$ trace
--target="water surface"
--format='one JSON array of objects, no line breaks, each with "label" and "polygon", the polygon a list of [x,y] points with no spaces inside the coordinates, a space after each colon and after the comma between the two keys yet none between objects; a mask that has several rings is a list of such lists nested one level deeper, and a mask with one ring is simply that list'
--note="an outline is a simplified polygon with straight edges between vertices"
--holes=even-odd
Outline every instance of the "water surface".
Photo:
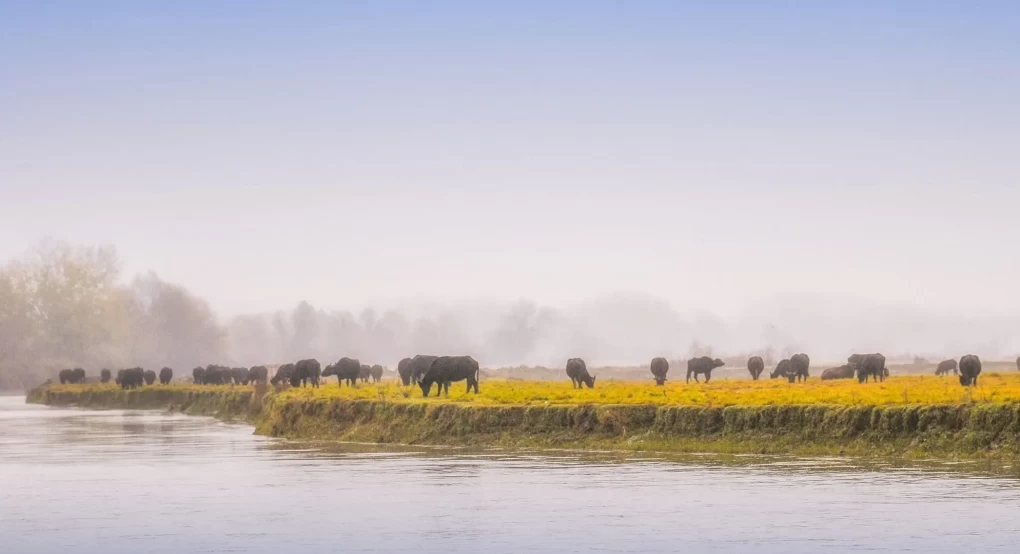
[{"label": "water surface", "polygon": [[453,450],[345,445],[321,446],[253,436],[251,426],[224,424],[213,419],[145,411],[88,411],[24,405],[24,397],[0,397],[0,552],[21,554],[50,553],[349,552],[480,553],[573,552],[817,553],[822,552],[1017,552],[1020,528],[1020,488],[1014,478],[910,466],[859,467],[846,460],[750,459],[738,464],[705,459],[664,459],[646,456]]}]

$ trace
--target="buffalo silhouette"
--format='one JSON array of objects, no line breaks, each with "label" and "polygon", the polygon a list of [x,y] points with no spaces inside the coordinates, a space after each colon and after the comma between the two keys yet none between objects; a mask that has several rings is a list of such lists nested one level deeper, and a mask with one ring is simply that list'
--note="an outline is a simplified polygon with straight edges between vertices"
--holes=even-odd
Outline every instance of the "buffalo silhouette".
[{"label": "buffalo silhouette", "polygon": [[173,370],[168,367],[163,367],[160,372],[158,377],[161,385],[167,385],[171,382],[173,375]]},{"label": "buffalo silhouette", "polygon": [[726,364],[720,359],[716,359],[706,356],[689,358],[686,379],[688,383],[693,375],[696,382],[701,382],[697,379],[699,374],[705,375],[705,383],[710,382],[712,372],[715,368],[724,366]]},{"label": "buffalo silhouette", "polygon": [[754,356],[748,359],[747,366],[749,372],[753,380],[759,380],[760,375],[764,372],[764,362],[762,358],[758,356]]},{"label": "buffalo silhouette", "polygon": [[650,365],[650,369],[657,386],[663,386],[666,380],[669,368],[669,362],[663,357],[656,357],[651,360]]},{"label": "buffalo silhouette", "polygon": [[581,388],[585,385],[589,388],[594,388],[595,377],[590,375],[587,369],[585,361],[580,358],[570,358],[566,364],[566,374],[571,380],[574,388]]},{"label": "buffalo silhouette", "polygon": [[960,358],[959,367],[960,374],[959,379],[962,386],[977,385],[977,381],[982,369],[981,360],[975,355],[966,355]]},{"label": "buffalo silhouette", "polygon": [[959,375],[957,360],[953,359],[949,359],[943,361],[939,363],[935,371],[935,375],[946,375],[952,373],[955,375]]},{"label": "buffalo silhouette", "polygon": [[435,358],[419,383],[424,397],[428,397],[433,383],[438,384],[437,397],[441,391],[446,395],[449,391],[449,386],[451,382],[466,380],[468,393],[473,389],[475,393],[479,394],[479,377],[480,371],[478,362],[470,356],[443,356]]},{"label": "buffalo silhouette", "polygon": [[355,387],[360,373],[361,364],[359,360],[345,357],[334,364],[329,364],[323,372],[323,377],[334,376],[338,376],[338,386],[342,387],[345,380],[349,386]]}]

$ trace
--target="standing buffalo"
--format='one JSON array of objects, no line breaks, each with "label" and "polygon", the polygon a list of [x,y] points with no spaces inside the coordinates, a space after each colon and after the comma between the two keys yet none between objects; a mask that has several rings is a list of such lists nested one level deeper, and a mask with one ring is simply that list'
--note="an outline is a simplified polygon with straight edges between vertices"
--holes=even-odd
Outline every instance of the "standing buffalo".
[{"label": "standing buffalo", "polygon": [[237,368],[231,368],[230,373],[231,379],[235,385],[236,384],[247,385],[249,382],[249,369],[242,367]]},{"label": "standing buffalo", "polygon": [[77,369],[66,369],[62,370],[58,373],[58,377],[61,384],[84,384],[86,379],[84,370],[79,368]]},{"label": "standing buffalo", "polygon": [[1018,357],[1016,361],[1016,364],[1019,371],[1020,369],[1020,357]]},{"label": "standing buffalo", "polygon": [[371,375],[371,366],[363,363],[360,367],[358,377],[361,382],[367,383]]},{"label": "standing buffalo", "polygon": [[853,354],[848,359],[848,363],[856,368],[859,382],[864,383],[868,382],[869,378],[874,378],[875,381],[883,382],[888,373],[885,367],[886,358],[881,354],[876,353],[872,354]]},{"label": "standing buffalo", "polygon": [[404,358],[398,363],[397,372],[401,381],[404,386],[409,386],[411,383],[411,378],[413,366],[413,362],[411,358]]},{"label": "standing buffalo", "polygon": [[86,380],[86,373],[84,369],[80,368],[75,368],[72,373],[74,380],[73,382],[79,384],[85,384]]},{"label": "standing buffalo", "polygon": [[441,392],[448,394],[450,382],[466,380],[468,393],[473,389],[475,393],[479,394],[479,377],[480,371],[478,362],[470,356],[442,356],[436,358],[422,377],[419,385],[425,398],[429,395],[433,383],[438,384],[437,395]]},{"label": "standing buffalo", "polygon": [[438,356],[428,355],[419,355],[412,357],[412,363],[411,382],[415,384],[419,384],[422,377],[428,370],[433,362]]},{"label": "standing buffalo", "polygon": [[231,372],[230,368],[223,366],[210,364],[205,368],[203,384],[216,385],[230,384],[232,380]]},{"label": "standing buffalo", "polygon": [[101,370],[100,377],[100,382],[104,384],[109,383],[111,379],[111,371],[105,368]]},{"label": "standing buffalo", "polygon": [[966,386],[973,385],[977,386],[977,381],[982,369],[980,359],[975,355],[965,355],[960,360],[959,365],[960,377],[959,377],[961,385]]},{"label": "standing buffalo", "polygon": [[167,385],[171,382],[173,375],[173,370],[168,367],[163,367],[159,374],[159,381],[161,385]]},{"label": "standing buffalo", "polygon": [[118,371],[118,384],[124,389],[131,389],[141,387],[145,379],[145,370],[139,367],[128,369]]},{"label": "standing buffalo", "polygon": [[270,381],[273,386],[283,383],[290,383],[295,371],[295,364],[285,364],[280,366],[279,366],[276,373]]},{"label": "standing buffalo", "polygon": [[800,353],[793,355],[790,359],[790,365],[791,375],[787,375],[790,382],[801,381],[801,380],[806,381],[809,376],[810,358],[805,354]]},{"label": "standing buffalo", "polygon": [[197,367],[192,370],[193,382],[196,384],[205,384],[205,369],[201,367]]},{"label": "standing buffalo", "polygon": [[372,379],[372,383],[379,383],[381,380],[384,372],[384,368],[380,365],[372,365],[370,374]]},{"label": "standing buffalo", "polygon": [[821,380],[849,379],[855,377],[855,367],[849,364],[837,367],[829,368],[823,371],[821,375]]},{"label": "standing buffalo", "polygon": [[265,384],[268,378],[268,368],[264,366],[254,366],[249,369],[248,374],[248,382],[254,384]]},{"label": "standing buffalo", "polygon": [[953,359],[948,359],[950,360],[945,360],[939,363],[935,371],[935,375],[946,375],[952,373],[955,375],[959,375],[957,360]]},{"label": "standing buffalo", "polygon": [[779,362],[774,370],[770,374],[770,379],[783,378],[789,378],[790,374],[792,373],[790,365],[790,359],[784,359]]},{"label": "standing buffalo", "polygon": [[686,380],[689,384],[689,379],[693,376],[696,382],[701,382],[697,379],[699,374],[705,375],[705,383],[710,382],[712,372],[715,368],[724,366],[726,364],[720,359],[713,359],[707,356],[703,356],[689,359]]},{"label": "standing buffalo", "polygon": [[157,377],[155,371],[151,370],[144,370],[143,377],[146,385],[152,385],[156,381]]},{"label": "standing buffalo", "polygon": [[650,369],[657,386],[662,386],[666,380],[669,367],[668,361],[662,357],[656,357],[651,360]]},{"label": "standing buffalo", "polygon": [[342,386],[345,380],[350,387],[355,387],[360,371],[361,365],[359,360],[345,357],[334,364],[328,365],[323,373],[323,377],[333,376],[337,376],[338,380],[338,386]]},{"label": "standing buffalo", "polygon": [[748,370],[753,380],[759,380],[760,375],[764,372],[764,362],[762,358],[758,356],[754,356],[748,359],[747,366]]},{"label": "standing buffalo", "polygon": [[587,370],[585,360],[578,358],[570,358],[566,364],[566,373],[571,380],[574,388],[582,388],[585,384],[589,389],[594,388],[595,377],[591,376]]},{"label": "standing buffalo", "polygon": [[305,359],[298,362],[294,365],[294,372],[290,380],[292,387],[304,386],[306,383],[310,383],[313,388],[318,388],[321,374],[321,367],[319,362],[315,359]]}]

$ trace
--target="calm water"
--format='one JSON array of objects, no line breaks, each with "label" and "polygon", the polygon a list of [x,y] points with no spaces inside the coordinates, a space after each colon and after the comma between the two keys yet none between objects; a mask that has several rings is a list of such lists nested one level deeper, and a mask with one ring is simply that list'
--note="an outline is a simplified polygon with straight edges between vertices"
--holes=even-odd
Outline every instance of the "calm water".
[{"label": "calm water", "polygon": [[15,554],[47,553],[352,552],[481,553],[566,552],[720,552],[791,553],[844,552],[1017,552],[1020,539],[1020,488],[1014,479],[911,468],[860,469],[838,460],[762,460],[742,465],[614,456],[541,455],[346,446],[323,448],[252,436],[250,427],[223,424],[212,419],[146,412],[95,412],[27,406],[21,397],[0,397],[0,552]]}]

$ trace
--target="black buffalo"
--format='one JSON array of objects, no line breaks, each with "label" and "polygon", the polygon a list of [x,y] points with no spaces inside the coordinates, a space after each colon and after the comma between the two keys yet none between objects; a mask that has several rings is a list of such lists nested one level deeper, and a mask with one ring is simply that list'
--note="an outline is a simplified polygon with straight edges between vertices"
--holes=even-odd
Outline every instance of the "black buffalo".
[{"label": "black buffalo", "polygon": [[126,369],[118,371],[118,384],[124,389],[131,389],[141,387],[145,380],[145,370],[137,366],[136,368]]},{"label": "black buffalo", "polygon": [[234,384],[247,385],[250,379],[249,374],[249,369],[242,367],[235,368],[231,368],[230,373],[230,377]]},{"label": "black buffalo", "polygon": [[478,362],[470,356],[442,356],[436,358],[422,377],[419,385],[425,397],[429,395],[433,383],[438,384],[437,397],[441,391],[448,395],[450,382],[466,380],[468,393],[473,389],[475,393],[479,394],[479,375],[480,371]]},{"label": "black buffalo", "polygon": [[159,381],[161,385],[167,385],[171,382],[173,375],[173,370],[168,367],[163,367],[159,374]]},{"label": "black buffalo", "polygon": [[810,359],[806,354],[798,353],[790,357],[790,368],[791,374],[787,376],[791,383],[797,381],[806,381],[809,376]]},{"label": "black buffalo", "polygon": [[66,369],[62,370],[58,373],[58,377],[61,384],[84,384],[86,379],[85,373],[83,369],[78,368],[76,369]]},{"label": "black buffalo", "polygon": [[411,382],[415,384],[419,384],[422,377],[428,370],[433,362],[438,356],[428,355],[419,355],[412,357],[412,365]]},{"label": "black buffalo", "polygon": [[384,372],[384,368],[380,365],[376,364],[371,366],[370,374],[373,383],[379,383],[381,380]]},{"label": "black buffalo", "polygon": [[855,367],[849,364],[846,364],[842,366],[825,369],[821,375],[821,380],[849,379],[855,377]]},{"label": "black buffalo", "polygon": [[342,386],[345,381],[350,387],[355,387],[360,371],[361,365],[359,360],[345,357],[334,364],[328,365],[323,373],[323,377],[333,376],[337,376],[338,380],[338,386]]},{"label": "black buffalo", "polygon": [[955,375],[959,375],[957,360],[953,359],[948,359],[950,360],[945,360],[939,363],[935,371],[935,375],[946,375],[952,373]]},{"label": "black buffalo", "polygon": [[585,361],[579,358],[570,358],[566,364],[566,373],[571,380],[574,388],[582,388],[586,384],[588,388],[594,388],[595,377],[590,375],[587,369]]},{"label": "black buffalo", "polygon": [[697,379],[699,374],[704,374],[706,383],[710,382],[712,372],[715,368],[724,366],[726,364],[720,359],[713,359],[707,356],[689,358],[686,379],[688,383],[693,375],[696,382],[701,382]]},{"label": "black buffalo", "polygon": [[411,383],[411,379],[413,366],[413,362],[411,358],[404,358],[398,363],[397,370],[398,375],[403,385],[408,387]]},{"label": "black buffalo", "polygon": [[230,368],[225,366],[215,365],[210,364],[205,368],[204,379],[203,383],[210,385],[220,385],[232,383],[232,377]]},{"label": "black buffalo", "polygon": [[656,357],[651,360],[650,365],[650,370],[657,385],[662,386],[666,380],[669,367],[668,361],[662,357]]},{"label": "black buffalo", "polygon": [[754,356],[748,359],[747,366],[748,370],[753,380],[758,380],[760,376],[764,370],[764,362],[762,358],[758,356]]},{"label": "black buffalo", "polygon": [[155,371],[151,370],[145,370],[143,374],[143,378],[146,385],[151,385],[157,380],[157,375]]},{"label": "black buffalo", "polygon": [[883,354],[876,353],[871,354],[853,354],[848,359],[848,363],[856,368],[858,379],[860,383],[867,383],[870,377],[879,382],[883,381],[888,374],[885,366],[886,360]]},{"label": "black buffalo", "polygon": [[966,355],[961,358],[959,364],[960,378],[960,383],[964,386],[977,385],[978,376],[980,375],[982,368],[980,359],[975,355]]},{"label": "black buffalo", "polygon": [[100,382],[104,384],[109,383],[111,379],[111,370],[103,368],[100,373]]},{"label": "black buffalo", "polygon": [[192,370],[193,382],[196,384],[205,384],[205,369],[201,367],[197,367]]},{"label": "black buffalo", "polygon": [[305,359],[297,362],[295,365],[294,373],[291,377],[290,381],[292,387],[304,386],[309,383],[313,388],[318,388],[321,374],[321,367],[319,362],[315,359]]},{"label": "black buffalo", "polygon": [[371,374],[371,366],[363,363],[360,367],[358,376],[360,381],[366,383],[369,381]]},{"label": "black buffalo", "polygon": [[278,367],[277,371],[274,376],[270,381],[273,386],[284,383],[290,383],[294,373],[295,368],[295,364],[285,364]]},{"label": "black buffalo", "polygon": [[1019,371],[1020,369],[1020,358],[1019,356],[1016,360],[1016,364]]},{"label": "black buffalo", "polygon": [[783,378],[788,378],[791,373],[790,363],[790,359],[784,359],[779,362],[774,370],[770,374],[770,379]]},{"label": "black buffalo", "polygon": [[254,384],[263,384],[267,382],[268,376],[268,368],[264,366],[252,366],[248,372],[248,382]]}]

